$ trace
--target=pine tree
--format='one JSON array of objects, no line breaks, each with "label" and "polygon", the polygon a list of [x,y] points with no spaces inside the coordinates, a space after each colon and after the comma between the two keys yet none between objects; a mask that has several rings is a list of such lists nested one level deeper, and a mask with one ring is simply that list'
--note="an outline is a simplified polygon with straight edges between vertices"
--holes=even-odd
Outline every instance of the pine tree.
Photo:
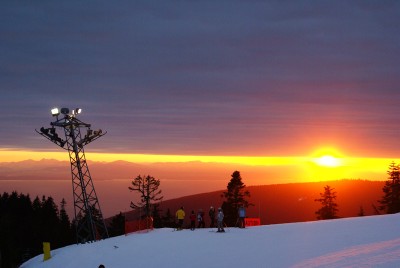
[{"label": "pine tree", "polygon": [[245,189],[246,185],[242,181],[242,179],[239,171],[234,171],[231,177],[232,177],[230,181],[227,186],[227,191],[223,192],[222,196],[225,200],[222,205],[222,208],[225,216],[223,221],[229,226],[235,226],[238,219],[238,208],[242,206],[242,205],[246,208],[252,205],[246,199],[246,197],[250,197],[250,192]]},{"label": "pine tree", "polygon": [[60,221],[59,218],[59,213],[58,208],[54,201],[53,197],[47,197],[43,196],[42,201],[42,224],[43,224],[42,228],[43,242],[51,242],[54,248],[60,247],[59,243],[60,239],[59,238],[60,234],[58,230]]},{"label": "pine tree", "polygon": [[28,257],[32,257],[31,250],[34,245],[32,242],[32,204],[29,195],[25,196],[14,191],[10,195],[5,193],[1,196],[0,203],[0,252],[1,256],[0,263],[0,267],[18,267],[19,264]]},{"label": "pine tree", "polygon": [[42,204],[38,196],[36,196],[36,197],[32,203],[33,215],[33,227],[32,225],[33,231],[33,242],[37,245],[41,245],[42,241],[42,232],[43,234],[42,228],[43,224],[42,209]]},{"label": "pine tree", "polygon": [[17,232],[14,237],[14,239],[18,239],[18,244],[21,249],[21,262],[35,256],[33,250],[35,246],[32,242],[33,241],[32,237],[33,237],[32,231],[33,219],[33,214],[32,203],[29,195],[19,194],[18,199],[18,203],[17,210],[12,213],[18,214],[17,225]]},{"label": "pine tree", "polygon": [[321,198],[320,199],[316,199],[313,201],[319,202],[323,205],[322,206],[321,208],[315,212],[317,215],[317,219],[322,220],[330,219],[334,219],[337,218],[338,206],[336,202],[336,193],[332,187],[331,189],[328,185],[324,187],[324,193],[320,193]]},{"label": "pine tree", "polygon": [[168,208],[165,214],[166,215],[162,217],[162,223],[163,227],[174,228],[175,226],[174,217],[171,212],[172,211]]},{"label": "pine tree", "polygon": [[28,259],[43,252],[42,242],[51,242],[52,250],[62,243],[59,236],[61,234],[58,216],[58,209],[51,197],[47,198],[43,196],[41,201],[37,196],[32,203],[29,195],[18,194],[16,191],[10,195],[6,193],[0,196],[0,267],[16,267]]},{"label": "pine tree", "polygon": [[360,206],[360,209],[357,215],[358,216],[363,217],[361,216],[365,216],[365,213],[363,207],[364,206]]},{"label": "pine tree", "polygon": [[155,204],[154,203],[152,212],[153,222],[153,227],[156,228],[162,228],[163,226],[162,219],[160,213],[161,213],[160,204]]},{"label": "pine tree", "polygon": [[83,213],[80,211],[72,222],[72,228],[76,230],[74,235],[77,243],[85,243],[94,239],[98,240],[106,238],[105,232],[102,233],[104,224],[104,220],[100,212],[96,207],[96,204],[93,204],[87,208]]},{"label": "pine tree", "polygon": [[66,206],[66,202],[64,198],[63,198],[60,204],[59,221],[60,242],[60,246],[65,246],[73,243],[74,241],[74,237],[73,235],[71,223],[68,215],[65,208]]},{"label": "pine tree", "polygon": [[112,218],[111,223],[109,229],[109,233],[110,237],[112,237],[119,236],[125,234],[125,215],[121,212],[113,217]]},{"label": "pine tree", "polygon": [[132,191],[136,191],[140,193],[140,201],[136,203],[131,202],[130,207],[134,209],[144,209],[145,216],[151,216],[151,210],[153,203],[151,202],[157,202],[162,200],[164,196],[160,196],[162,191],[158,189],[160,185],[160,181],[149,175],[145,177],[139,175],[131,182],[133,186],[127,187]]},{"label": "pine tree", "polygon": [[382,190],[383,190],[384,195],[379,202],[380,203],[379,210],[383,211],[388,214],[391,214],[400,212],[400,170],[399,165],[395,164],[393,161],[389,166],[389,170],[386,172],[389,176]]}]

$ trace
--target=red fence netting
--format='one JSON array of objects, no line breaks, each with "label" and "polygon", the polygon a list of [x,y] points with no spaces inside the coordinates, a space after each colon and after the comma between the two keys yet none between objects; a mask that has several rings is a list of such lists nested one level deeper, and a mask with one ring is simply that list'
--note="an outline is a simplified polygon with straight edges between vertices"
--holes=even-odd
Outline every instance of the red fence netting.
[{"label": "red fence netting", "polygon": [[153,228],[153,218],[151,217],[147,217],[147,218],[140,220],[125,221],[125,234],[146,230],[152,230]]},{"label": "red fence netting", "polygon": [[253,226],[257,226],[261,225],[260,218],[245,218],[245,226],[248,227]]}]

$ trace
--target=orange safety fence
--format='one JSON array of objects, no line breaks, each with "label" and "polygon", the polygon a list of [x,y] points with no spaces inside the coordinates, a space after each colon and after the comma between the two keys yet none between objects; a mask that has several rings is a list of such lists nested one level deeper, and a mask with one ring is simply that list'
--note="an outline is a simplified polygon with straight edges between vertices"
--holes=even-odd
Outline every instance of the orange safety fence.
[{"label": "orange safety fence", "polygon": [[152,230],[153,228],[153,218],[151,217],[147,217],[147,218],[140,220],[125,221],[125,234],[136,232],[144,230],[148,230],[148,229]]}]

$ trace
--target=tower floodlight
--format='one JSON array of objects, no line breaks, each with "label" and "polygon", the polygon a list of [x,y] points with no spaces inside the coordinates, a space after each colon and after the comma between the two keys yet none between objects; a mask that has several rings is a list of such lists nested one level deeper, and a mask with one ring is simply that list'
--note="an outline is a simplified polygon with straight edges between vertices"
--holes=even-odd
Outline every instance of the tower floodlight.
[{"label": "tower floodlight", "polygon": [[[87,163],[84,151],[84,146],[93,141],[106,134],[100,129],[96,131],[91,131],[91,125],[83,122],[75,117],[83,111],[80,108],[74,109],[71,114],[68,108],[55,108],[51,110],[52,115],[57,117],[56,121],[50,122],[51,128],[40,127],[40,131],[36,130],[36,132],[48,139],[60,147],[68,151],[70,160],[71,168],[75,219],[75,223],[77,239],[77,243],[82,243],[90,241],[96,241],[100,239],[108,238],[108,232],[101,211],[99,201],[96,194],[94,186]],[[62,129],[65,135],[65,140],[59,137],[56,131],[56,128]],[[82,133],[87,133],[82,138],[81,129],[87,129]],[[60,112],[63,117],[59,119]]]},{"label": "tower floodlight", "polygon": [[51,112],[53,116],[58,116],[60,113],[58,108],[54,108],[50,110],[52,111]]},{"label": "tower floodlight", "polygon": [[61,113],[65,115],[68,115],[69,113],[69,108],[61,108]]}]

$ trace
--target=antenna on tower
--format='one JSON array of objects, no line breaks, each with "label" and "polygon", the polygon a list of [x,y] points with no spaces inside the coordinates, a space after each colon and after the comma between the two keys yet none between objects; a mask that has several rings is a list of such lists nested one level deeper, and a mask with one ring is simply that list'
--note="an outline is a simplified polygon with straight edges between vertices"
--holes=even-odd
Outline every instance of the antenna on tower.
[{"label": "antenna on tower", "polygon": [[[91,125],[80,121],[77,117],[83,110],[78,108],[71,111],[67,108],[52,108],[51,113],[57,119],[49,124],[51,127],[47,128],[41,127],[39,131],[35,131],[60,147],[68,151],[71,165],[72,185],[74,204],[75,223],[77,239],[77,243],[84,243],[90,241],[96,241],[101,239],[108,238],[108,232],[102,214],[94,186],[87,163],[84,151],[84,146],[106,134],[100,129],[95,131],[91,129]],[[59,136],[57,129],[64,132],[65,139]]]}]

